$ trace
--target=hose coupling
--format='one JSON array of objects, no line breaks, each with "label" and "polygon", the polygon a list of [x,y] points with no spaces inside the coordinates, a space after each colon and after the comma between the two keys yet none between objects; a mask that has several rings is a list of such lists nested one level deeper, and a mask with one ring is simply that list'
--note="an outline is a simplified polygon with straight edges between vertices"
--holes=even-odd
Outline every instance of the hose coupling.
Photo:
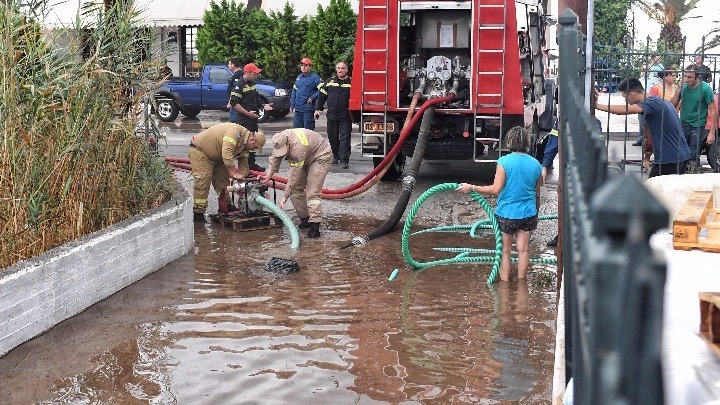
[{"label": "hose coupling", "polygon": [[352,244],[356,246],[363,246],[368,243],[368,238],[363,236],[357,236],[352,239]]},{"label": "hose coupling", "polygon": [[403,178],[402,185],[402,189],[412,191],[416,183],[416,180],[414,176],[408,175]]}]

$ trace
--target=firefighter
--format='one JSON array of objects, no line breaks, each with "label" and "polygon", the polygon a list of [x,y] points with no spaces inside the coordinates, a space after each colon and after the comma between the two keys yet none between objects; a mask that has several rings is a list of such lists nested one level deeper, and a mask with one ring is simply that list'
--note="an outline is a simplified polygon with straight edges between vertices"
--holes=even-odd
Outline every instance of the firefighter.
[{"label": "firefighter", "polygon": [[310,58],[305,57],[301,59],[300,66],[301,72],[297,77],[291,93],[290,102],[291,112],[294,113],[293,122],[293,127],[298,128],[315,129],[314,107],[319,94],[319,90],[322,85],[322,81],[318,75],[311,71],[312,63]]},{"label": "firefighter", "polygon": [[336,64],[336,75],[328,80],[326,84],[321,84],[319,97],[315,107],[315,119],[319,118],[319,114],[324,108],[324,104],[326,100],[328,104],[327,119],[327,132],[333,154],[333,164],[341,163],[343,169],[349,169],[349,159],[351,151],[351,138],[352,122],[349,110],[349,103],[351,84],[351,79],[348,75],[348,66],[346,62],[341,61]]},{"label": "firefighter", "polygon": [[309,228],[307,238],[320,238],[320,225],[322,221],[321,194],[324,181],[331,164],[332,154],[329,142],[316,132],[307,129],[293,128],[278,133],[272,137],[273,148],[267,172],[259,177],[263,180],[268,180],[277,172],[283,158],[287,159],[291,167],[288,177],[288,182],[279,205],[284,209],[286,202],[290,199],[300,219],[299,228]]},{"label": "firefighter", "polygon": [[[258,112],[263,108],[266,112],[272,110],[272,103],[267,104],[263,104],[259,96],[254,82],[261,71],[254,63],[247,63],[243,69],[243,75],[240,79],[236,80],[230,94],[230,103],[232,107],[237,113],[236,123],[244,127],[249,131],[254,132],[258,131],[258,123],[259,117]],[[249,169],[264,172],[264,168],[256,164],[255,159],[255,151],[251,151],[249,157]]]},{"label": "firefighter", "polygon": [[[193,203],[194,220],[204,222],[210,185],[213,185],[218,195],[218,212],[226,214],[230,211],[226,190],[230,183],[229,178],[242,179],[248,174],[248,156],[250,151],[261,149],[265,143],[265,135],[260,131],[252,132],[240,125],[232,123],[220,123],[209,128],[192,137],[189,149],[189,155],[192,172],[194,179]],[[238,164],[237,169],[234,161],[237,156]]]}]

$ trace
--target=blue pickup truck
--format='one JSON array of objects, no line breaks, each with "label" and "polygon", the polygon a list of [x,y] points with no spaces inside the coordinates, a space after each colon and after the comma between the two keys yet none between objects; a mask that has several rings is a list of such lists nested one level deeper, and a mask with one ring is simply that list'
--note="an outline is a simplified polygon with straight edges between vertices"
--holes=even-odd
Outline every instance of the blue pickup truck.
[{"label": "blue pickup truck", "polygon": [[[195,117],[202,110],[227,110],[228,97],[227,86],[232,73],[227,66],[210,64],[204,66],[201,78],[172,78],[161,86],[155,93],[156,113],[163,122],[171,122],[181,113],[187,117]],[[267,122],[271,117],[281,118],[287,115],[290,109],[289,99],[290,91],[269,80],[259,78],[256,82],[258,92],[263,103],[273,103],[273,110],[266,112],[262,110],[258,112],[260,116],[259,122]]]}]

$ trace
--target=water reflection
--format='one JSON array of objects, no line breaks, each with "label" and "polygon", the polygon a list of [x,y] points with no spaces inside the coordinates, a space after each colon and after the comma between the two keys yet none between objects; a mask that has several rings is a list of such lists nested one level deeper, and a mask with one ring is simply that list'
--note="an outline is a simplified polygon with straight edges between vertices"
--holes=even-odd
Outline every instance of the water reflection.
[{"label": "water reflection", "polygon": [[[337,251],[350,233],[326,230],[321,241],[304,243],[301,252],[291,252],[282,229],[251,233],[238,233],[208,225],[196,227],[196,254],[185,257],[105,301],[101,310],[95,307],[66,322],[70,329],[100,330],[95,323],[100,311],[111,322],[129,322],[133,327],[119,330],[120,340],[97,346],[93,355],[70,360],[63,370],[49,375],[31,397],[16,393],[23,381],[13,373],[19,369],[50,368],[62,358],[42,355],[42,348],[62,338],[66,353],[76,353],[82,350],[53,330],[0,360],[0,393],[13,391],[13,402],[80,403],[365,403],[460,403],[550,402],[552,357],[554,297],[532,291],[524,281],[485,285],[488,267],[438,267],[419,272],[407,271],[399,250],[399,232],[361,248]],[[280,277],[262,270],[272,255],[298,259],[301,271]],[[413,242],[413,250],[435,256],[430,247],[456,245],[455,235],[437,234]],[[356,220],[332,228],[352,227],[355,234],[368,233]],[[122,311],[117,308],[135,302],[146,312]],[[399,266],[402,271],[394,282],[386,282],[389,272]],[[14,361],[17,367],[2,366]]]}]

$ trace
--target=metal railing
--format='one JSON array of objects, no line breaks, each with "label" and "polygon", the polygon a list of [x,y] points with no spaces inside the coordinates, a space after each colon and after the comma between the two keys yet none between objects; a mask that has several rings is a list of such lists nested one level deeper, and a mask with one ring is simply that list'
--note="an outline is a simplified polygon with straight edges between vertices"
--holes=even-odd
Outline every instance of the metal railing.
[{"label": "metal railing", "polygon": [[[626,100],[618,93],[618,85],[624,79],[632,77],[639,79],[648,95],[655,94],[668,100],[683,87],[685,74],[688,68],[695,65],[697,55],[703,57],[701,80],[706,81],[716,95],[720,76],[720,54],[704,51],[706,38],[702,37],[701,46],[698,51],[689,51],[684,47],[685,41],[680,49],[672,50],[653,44],[649,36],[643,44],[616,42],[594,46],[592,81],[596,90],[604,93],[598,102],[602,105],[625,104]],[[648,142],[649,138],[639,136],[638,131],[643,128],[641,124],[642,116],[635,114],[623,117],[614,116],[603,112],[596,114],[601,120],[604,132],[605,145],[613,164],[621,171],[639,174],[642,178],[648,176],[649,164],[642,168],[641,163],[644,155],[648,158],[653,152],[653,145]],[[707,144],[705,138],[709,132],[708,126],[697,144],[693,156],[701,155],[701,164],[697,172],[720,172],[720,145]],[[642,149],[630,144],[640,138],[646,138]],[[664,142],[665,130],[658,137]],[[709,167],[705,165],[702,156],[706,156]]]},{"label": "metal railing", "polygon": [[584,101],[584,38],[578,30],[577,16],[568,9],[559,19],[560,76],[559,121],[561,156],[560,186],[562,210],[562,251],[565,322],[565,359],[566,381],[573,377],[574,404],[663,404],[660,352],[665,264],[652,255],[648,240],[651,234],[667,225],[668,213],[634,175],[613,173],[608,170],[607,151],[594,117],[590,115]]}]

